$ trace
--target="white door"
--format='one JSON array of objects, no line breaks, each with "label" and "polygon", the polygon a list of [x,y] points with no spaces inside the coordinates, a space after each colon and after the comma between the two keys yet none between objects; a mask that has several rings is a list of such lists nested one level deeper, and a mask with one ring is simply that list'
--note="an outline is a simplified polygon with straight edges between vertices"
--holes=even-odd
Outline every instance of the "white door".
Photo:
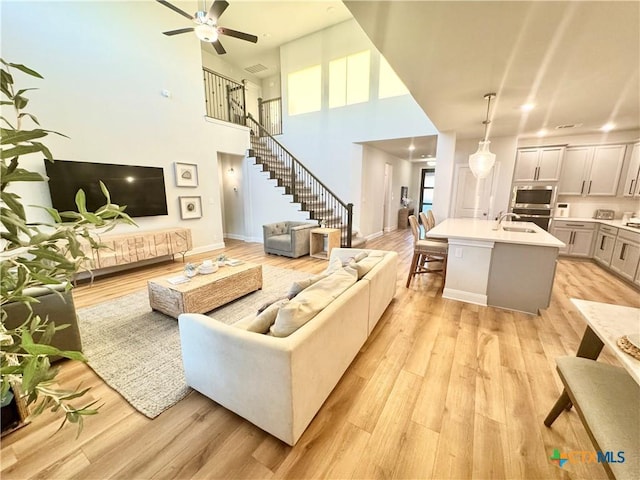
[{"label": "white door", "polygon": [[492,197],[493,193],[494,179],[497,175],[499,164],[496,163],[490,175],[483,179],[477,179],[473,174],[468,166],[461,164],[457,166],[456,181],[455,211],[454,216],[458,218],[482,218],[487,219],[493,214],[492,210]]}]

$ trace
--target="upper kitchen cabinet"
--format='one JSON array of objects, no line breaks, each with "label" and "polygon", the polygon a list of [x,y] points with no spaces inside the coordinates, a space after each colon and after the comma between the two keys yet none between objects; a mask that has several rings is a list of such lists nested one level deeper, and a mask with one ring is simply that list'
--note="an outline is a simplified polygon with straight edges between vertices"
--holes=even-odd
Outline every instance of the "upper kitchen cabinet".
[{"label": "upper kitchen cabinet", "polygon": [[519,150],[517,156],[514,174],[514,182],[537,181],[557,181],[559,177],[565,148],[564,146],[558,146],[556,147],[528,148]]},{"label": "upper kitchen cabinet", "polygon": [[615,196],[619,181],[625,153],[626,145],[605,145],[601,146],[569,147],[565,152],[558,190],[558,195],[607,196]]},{"label": "upper kitchen cabinet", "polygon": [[627,197],[633,197],[631,196],[640,197],[640,190],[638,183],[640,180],[640,143],[636,143],[633,147],[629,166],[623,188],[623,195]]}]

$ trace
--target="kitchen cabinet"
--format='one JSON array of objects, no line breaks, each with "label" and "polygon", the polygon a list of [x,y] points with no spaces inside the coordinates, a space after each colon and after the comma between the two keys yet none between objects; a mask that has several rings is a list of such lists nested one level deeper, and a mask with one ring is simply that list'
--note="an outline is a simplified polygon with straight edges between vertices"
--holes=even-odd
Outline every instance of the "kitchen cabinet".
[{"label": "kitchen cabinet", "polygon": [[521,149],[518,151],[514,173],[514,182],[531,181],[557,181],[559,178],[565,146],[559,147],[549,147]]},{"label": "kitchen cabinet", "polygon": [[616,195],[626,149],[626,145],[602,145],[600,146],[568,147],[565,152],[558,190],[558,195],[605,196],[612,196]]},{"label": "kitchen cabinet", "polygon": [[593,256],[595,260],[607,267],[610,265],[618,232],[617,228],[605,225],[600,225],[596,239]]},{"label": "kitchen cabinet", "polygon": [[593,242],[595,235],[595,223],[589,222],[555,221],[554,226],[551,232],[554,236],[567,245],[563,248],[558,249],[560,254],[578,257],[591,257]]},{"label": "kitchen cabinet", "polygon": [[636,143],[632,148],[633,148],[631,156],[629,168],[627,172],[623,186],[623,196],[628,197],[640,197],[640,187],[637,185],[640,180],[640,143]]},{"label": "kitchen cabinet", "polygon": [[633,281],[636,279],[636,275],[638,268],[638,264],[640,261],[640,234],[637,233],[620,230],[614,246],[610,267],[614,271],[626,279]]}]

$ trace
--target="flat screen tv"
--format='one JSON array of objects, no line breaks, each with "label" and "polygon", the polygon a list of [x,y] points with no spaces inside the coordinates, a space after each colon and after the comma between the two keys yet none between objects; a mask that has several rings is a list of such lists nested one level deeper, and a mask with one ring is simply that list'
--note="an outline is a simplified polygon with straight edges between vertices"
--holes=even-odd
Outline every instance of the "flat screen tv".
[{"label": "flat screen tv", "polygon": [[132,217],[140,217],[162,215],[168,215],[163,168],[157,167],[136,166],[59,160],[51,162],[45,160],[45,165],[53,208],[59,211],[77,211],[75,197],[78,190],[83,189],[86,195],[87,210],[94,211],[106,203],[105,198],[100,188],[99,181],[103,182],[109,191],[112,203],[127,206],[125,212]]}]

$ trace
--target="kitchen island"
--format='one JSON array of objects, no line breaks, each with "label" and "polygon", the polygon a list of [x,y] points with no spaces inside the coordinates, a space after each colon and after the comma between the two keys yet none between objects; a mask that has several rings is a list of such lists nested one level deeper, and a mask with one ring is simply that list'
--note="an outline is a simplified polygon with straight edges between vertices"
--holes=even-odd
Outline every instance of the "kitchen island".
[{"label": "kitchen island", "polygon": [[429,230],[427,237],[448,239],[448,254],[446,280],[442,297],[476,304],[492,306],[534,314],[549,305],[554,278],[558,252],[565,244],[535,224],[528,222],[503,222],[498,230],[494,230],[496,222],[478,219],[456,218],[446,220]]}]

